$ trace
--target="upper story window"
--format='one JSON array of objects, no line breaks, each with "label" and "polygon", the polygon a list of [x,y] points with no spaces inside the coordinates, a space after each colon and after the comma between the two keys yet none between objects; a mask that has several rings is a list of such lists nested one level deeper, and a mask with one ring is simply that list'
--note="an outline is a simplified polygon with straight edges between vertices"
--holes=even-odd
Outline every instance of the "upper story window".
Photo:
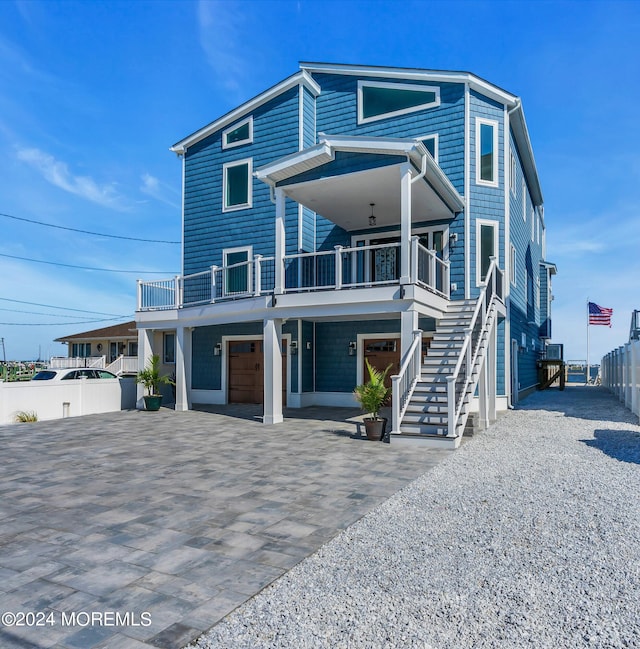
[{"label": "upper story window", "polygon": [[410,84],[364,81],[358,81],[358,124],[362,124],[430,108],[440,106],[440,87]]},{"label": "upper story window", "polygon": [[223,131],[222,138],[222,148],[227,149],[251,143],[253,142],[253,117],[251,116],[244,120],[233,125]]},{"label": "upper story window", "polygon": [[494,121],[478,118],[476,120],[476,182],[483,185],[498,186],[498,123]]},{"label": "upper story window", "polygon": [[517,268],[516,266],[517,262],[516,249],[512,243],[510,246],[510,283],[515,286],[517,282]]},{"label": "upper story window", "polygon": [[163,363],[168,364],[175,363],[176,338],[174,333],[165,332],[163,336]]},{"label": "upper story window", "polygon": [[438,139],[438,134],[434,134],[416,138],[423,143],[425,147],[429,152],[436,162],[438,162],[438,150],[439,144]]},{"label": "upper story window", "polygon": [[522,193],[522,210],[523,220],[526,224],[527,212],[527,192],[526,183],[523,182]]},{"label": "upper story window", "polygon": [[511,192],[515,197],[517,180],[516,171],[516,162],[515,157],[513,153],[511,153],[510,160],[510,188]]},{"label": "upper story window", "polygon": [[227,163],[223,165],[223,212],[249,208],[252,207],[252,159],[243,160]]},{"label": "upper story window", "polygon": [[490,266],[492,257],[497,257],[498,249],[498,222],[479,219],[476,222],[476,282],[478,286],[484,282]]}]

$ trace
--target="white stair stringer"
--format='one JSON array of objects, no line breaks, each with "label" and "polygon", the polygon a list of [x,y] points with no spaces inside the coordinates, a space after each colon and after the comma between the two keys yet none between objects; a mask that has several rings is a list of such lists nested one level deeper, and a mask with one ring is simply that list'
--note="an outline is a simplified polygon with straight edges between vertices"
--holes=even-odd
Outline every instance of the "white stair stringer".
[{"label": "white stair stringer", "polygon": [[449,412],[447,390],[447,378],[455,369],[477,304],[476,300],[450,302],[446,315],[439,321],[428,351],[422,363],[421,372],[401,421],[400,434],[394,436],[394,440],[406,442],[413,441],[426,442],[433,446],[447,448],[455,448],[459,446],[486,355],[491,333],[497,319],[496,308],[491,308],[487,314],[484,325],[477,341],[478,352],[468,379],[466,372],[459,373],[458,385],[466,384],[462,397],[462,403],[455,429],[455,436],[448,436]]}]

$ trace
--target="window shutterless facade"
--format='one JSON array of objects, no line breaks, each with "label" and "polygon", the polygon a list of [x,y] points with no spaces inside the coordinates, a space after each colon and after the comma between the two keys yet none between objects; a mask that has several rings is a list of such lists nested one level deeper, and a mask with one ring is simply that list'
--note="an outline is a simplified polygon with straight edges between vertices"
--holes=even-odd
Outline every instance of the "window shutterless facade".
[{"label": "window shutterless facade", "polygon": [[416,84],[411,84],[365,81],[360,80],[358,84],[358,125],[435,107],[440,105],[440,88],[436,86],[427,86]]},{"label": "window shutterless facade", "polygon": [[494,121],[480,118],[476,118],[476,182],[479,184],[498,187],[498,123]]},{"label": "window shutterless facade", "polygon": [[517,176],[516,173],[516,162],[515,157],[513,153],[511,153],[510,158],[510,188],[511,192],[515,197],[516,191]]},{"label": "window shutterless facade", "polygon": [[438,134],[434,134],[415,138],[417,139],[423,142],[423,143],[429,152],[436,162],[438,162],[438,157],[439,139]]},{"label": "window shutterless facade", "polygon": [[517,271],[516,262],[517,264],[516,249],[512,243],[510,246],[510,281],[513,286],[516,286],[517,282]]},{"label": "window shutterless facade", "polygon": [[72,343],[72,357],[78,357],[85,358],[91,356],[91,343]]},{"label": "window shutterless facade", "polygon": [[251,143],[253,142],[253,117],[251,116],[243,120],[234,124],[223,131],[222,138],[222,148],[227,149]]},{"label": "window shutterless facade", "polygon": [[223,212],[252,208],[252,158],[223,164]]}]

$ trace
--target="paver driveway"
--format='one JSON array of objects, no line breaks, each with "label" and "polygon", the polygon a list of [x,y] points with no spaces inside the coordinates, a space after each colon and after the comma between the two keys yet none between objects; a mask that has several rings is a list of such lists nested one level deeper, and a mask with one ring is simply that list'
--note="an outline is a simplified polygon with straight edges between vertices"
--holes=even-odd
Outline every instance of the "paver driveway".
[{"label": "paver driveway", "polygon": [[[5,615],[0,626],[0,647],[112,648],[181,647],[220,620],[225,615],[443,457],[447,452],[370,442],[356,433],[356,410],[313,408],[287,411],[284,425],[264,426],[258,421],[258,409],[249,406],[218,408],[218,412],[162,410],[156,413],[132,411],[0,427],[0,612]],[[43,613],[41,626],[30,626],[39,619],[24,618],[25,626],[17,626],[11,612]]]}]

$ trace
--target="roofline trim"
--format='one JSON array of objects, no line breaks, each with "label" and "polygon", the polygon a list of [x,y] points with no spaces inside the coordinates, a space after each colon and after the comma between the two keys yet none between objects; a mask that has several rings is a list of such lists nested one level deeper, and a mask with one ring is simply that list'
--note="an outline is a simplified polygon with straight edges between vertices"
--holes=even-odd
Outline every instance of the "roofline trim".
[{"label": "roofline trim", "polygon": [[279,83],[258,95],[214,121],[171,146],[170,150],[179,155],[184,154],[188,148],[222,128],[231,124],[279,95],[296,86],[306,87],[315,96],[320,94],[321,88],[306,70],[300,70]]}]

